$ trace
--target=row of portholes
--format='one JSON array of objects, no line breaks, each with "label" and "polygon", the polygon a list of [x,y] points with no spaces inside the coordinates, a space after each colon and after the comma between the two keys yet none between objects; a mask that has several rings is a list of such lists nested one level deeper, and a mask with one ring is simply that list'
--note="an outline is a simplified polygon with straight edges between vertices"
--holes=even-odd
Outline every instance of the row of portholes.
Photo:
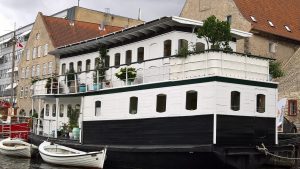
[{"label": "row of portholes", "polygon": [[[197,110],[198,91],[191,90],[186,92],[186,100],[185,109],[188,110]],[[156,97],[156,112],[162,113],[166,111],[167,95],[165,94],[158,94]],[[231,107],[230,105],[231,110],[235,111],[239,111],[240,109],[240,92],[236,91],[232,91],[231,94]],[[257,94],[256,97],[256,111],[260,113],[264,113],[265,111],[265,100],[266,98],[264,94]],[[137,114],[138,112],[138,104],[139,100],[138,97],[132,96],[134,97],[130,97],[129,102],[129,114]],[[95,104],[95,116],[100,116],[101,114],[101,109],[102,105],[101,101],[96,101]]]},{"label": "row of portholes", "polygon": [[[193,90],[186,92],[186,104],[185,106],[186,110],[196,110],[197,108],[197,102],[198,92]],[[167,95],[165,94],[158,94],[156,97],[156,112],[161,113],[165,112],[167,107],[166,105],[167,101]],[[130,97],[129,102],[129,114],[137,114],[138,112],[138,104],[139,100],[138,97],[132,96],[134,97]],[[101,112],[102,102],[100,101],[96,101],[95,104],[95,116],[100,116]]]},{"label": "row of portholes", "polygon": [[[64,117],[65,115],[65,108],[64,104],[60,104],[59,111],[59,117]],[[45,115],[47,117],[51,116],[50,115],[50,105],[48,104],[46,104]],[[52,107],[52,117],[56,117],[56,104],[53,104]],[[69,117],[69,113],[73,108],[71,104],[68,104],[67,107],[67,115],[65,116]],[[80,110],[80,106],[81,105],[77,104],[75,106],[76,111],[77,109]]]}]

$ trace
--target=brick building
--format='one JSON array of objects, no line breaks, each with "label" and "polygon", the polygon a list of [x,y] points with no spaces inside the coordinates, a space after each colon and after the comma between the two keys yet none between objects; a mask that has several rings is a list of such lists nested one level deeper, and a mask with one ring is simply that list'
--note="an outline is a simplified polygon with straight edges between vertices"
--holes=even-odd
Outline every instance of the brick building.
[{"label": "brick building", "polygon": [[122,29],[122,27],[127,27],[143,23],[143,21],[133,19],[102,12],[87,9],[79,7],[73,7],[68,10],[65,17],[60,18],[45,16],[41,13],[38,13],[34,24],[19,64],[19,84],[17,88],[18,95],[17,96],[19,111],[20,114],[25,115],[30,115],[37,110],[39,104],[31,97],[34,79],[45,79],[52,76],[54,74],[58,74],[59,69],[58,60],[55,56],[48,54],[48,51],[54,50],[55,48],[93,38]]},{"label": "brick building", "polygon": [[214,14],[219,20],[226,20],[231,23],[231,27],[237,29],[253,33],[253,37],[245,40],[239,40],[237,43],[237,51],[274,58],[280,62],[285,73],[284,77],[276,79],[280,84],[279,87],[279,98],[288,98],[288,104],[286,112],[286,115],[289,119],[297,124],[300,124],[300,117],[298,109],[300,96],[300,42],[300,0],[288,0],[284,1],[278,0],[186,0],[180,16],[198,20],[204,20]]}]

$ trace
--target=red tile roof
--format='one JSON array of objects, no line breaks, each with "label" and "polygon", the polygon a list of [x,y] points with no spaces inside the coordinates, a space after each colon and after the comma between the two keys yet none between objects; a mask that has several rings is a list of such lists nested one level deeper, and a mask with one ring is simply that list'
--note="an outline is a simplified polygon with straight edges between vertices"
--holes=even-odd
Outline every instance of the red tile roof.
[{"label": "red tile roof", "polygon": [[112,26],[105,26],[104,30],[100,31],[99,26],[101,25],[92,23],[80,21],[72,21],[61,18],[52,17],[48,16],[43,16],[44,21],[49,34],[52,40],[54,47],[58,47],[78,42],[105,35],[123,29],[122,27]]},{"label": "red tile roof", "polygon": [[[300,41],[300,0],[234,0],[237,6],[242,14],[246,19],[252,23],[253,29],[259,31],[266,32],[293,40]],[[251,18],[252,15],[258,21],[254,22]],[[271,25],[267,22],[270,21],[274,24],[274,27],[270,26]],[[288,30],[284,27],[287,26],[290,28],[291,32],[287,31]]]}]

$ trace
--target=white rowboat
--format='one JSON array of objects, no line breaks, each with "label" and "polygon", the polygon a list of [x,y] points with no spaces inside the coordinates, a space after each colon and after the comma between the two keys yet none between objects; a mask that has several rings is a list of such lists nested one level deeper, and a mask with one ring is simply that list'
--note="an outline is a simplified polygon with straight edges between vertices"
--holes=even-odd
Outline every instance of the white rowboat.
[{"label": "white rowboat", "polygon": [[1,140],[0,143],[0,153],[4,155],[14,156],[31,158],[32,154],[37,150],[37,146],[28,143],[18,139],[14,139],[8,138],[7,139]]},{"label": "white rowboat", "polygon": [[99,152],[85,152],[74,149],[56,144],[51,144],[50,142],[44,141],[39,147],[39,152],[41,156],[44,161],[49,163],[68,166],[84,167],[88,167],[103,168],[105,159],[106,157],[106,148],[103,150]]}]

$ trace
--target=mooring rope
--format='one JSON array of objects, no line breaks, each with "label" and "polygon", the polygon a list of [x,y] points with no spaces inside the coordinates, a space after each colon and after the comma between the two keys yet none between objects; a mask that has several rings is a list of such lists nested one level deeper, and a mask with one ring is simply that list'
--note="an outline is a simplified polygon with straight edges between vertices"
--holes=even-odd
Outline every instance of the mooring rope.
[{"label": "mooring rope", "polygon": [[[256,149],[261,152],[263,152],[266,156],[269,155],[277,158],[289,160],[300,160],[300,158],[296,158],[286,157],[274,154],[274,153],[269,152],[269,151],[262,142],[261,146],[263,147],[256,146]],[[295,150],[294,148],[293,153],[294,155]]]}]

